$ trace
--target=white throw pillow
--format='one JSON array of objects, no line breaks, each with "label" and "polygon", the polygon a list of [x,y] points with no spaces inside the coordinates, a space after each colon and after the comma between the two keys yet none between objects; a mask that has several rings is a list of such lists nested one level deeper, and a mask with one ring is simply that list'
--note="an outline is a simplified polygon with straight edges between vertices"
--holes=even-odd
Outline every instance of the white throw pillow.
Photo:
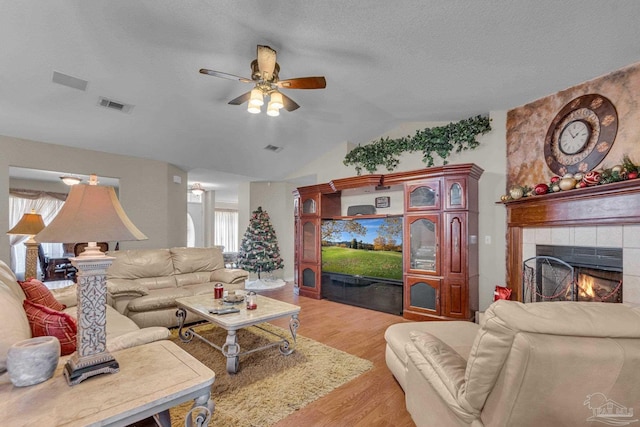
[{"label": "white throw pillow", "polygon": [[24,310],[21,303],[5,283],[0,282],[0,325],[2,325],[3,331],[0,335],[0,373],[6,371],[6,361],[8,349],[15,343],[27,339],[31,338],[31,330]]}]

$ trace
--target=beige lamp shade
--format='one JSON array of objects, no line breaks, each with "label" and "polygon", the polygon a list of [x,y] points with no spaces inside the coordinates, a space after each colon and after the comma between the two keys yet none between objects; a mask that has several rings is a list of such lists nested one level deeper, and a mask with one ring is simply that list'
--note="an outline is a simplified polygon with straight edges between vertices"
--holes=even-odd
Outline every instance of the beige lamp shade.
[{"label": "beige lamp shade", "polygon": [[104,186],[80,184],[71,187],[68,197],[61,210],[51,223],[35,236],[36,241],[41,242],[69,243],[80,242],[119,241],[144,240],[148,238],[130,221],[119,202],[113,188]]},{"label": "beige lamp shade", "polygon": [[45,228],[45,225],[40,214],[36,214],[32,209],[31,213],[25,213],[18,223],[10,230],[6,233],[12,235],[35,235]]},{"label": "beige lamp shade", "polygon": [[276,91],[271,94],[270,99],[270,105],[274,108],[279,109],[283,108],[284,104],[283,103],[283,98],[282,94]]},{"label": "beige lamp shade", "polygon": [[262,91],[259,89],[255,88],[251,90],[250,95],[250,103],[256,106],[262,106],[264,103]]},{"label": "beige lamp shade", "polygon": [[274,102],[269,102],[267,110],[267,115],[274,117],[279,116],[279,109],[274,106],[273,103]]}]

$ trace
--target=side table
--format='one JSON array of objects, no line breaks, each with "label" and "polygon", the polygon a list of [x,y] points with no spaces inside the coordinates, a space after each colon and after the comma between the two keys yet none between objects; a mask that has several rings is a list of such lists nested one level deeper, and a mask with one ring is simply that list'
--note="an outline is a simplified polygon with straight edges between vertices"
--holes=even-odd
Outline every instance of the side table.
[{"label": "side table", "polygon": [[45,382],[30,387],[15,387],[10,383],[0,385],[0,425],[13,426],[125,426],[152,416],[162,425],[170,427],[169,408],[190,400],[195,400],[192,414],[196,415],[196,425],[208,425],[214,406],[210,398],[210,389],[215,379],[215,373],[172,342],[165,340],[113,352],[120,365],[120,372],[96,376],[75,386],[68,386],[62,374],[66,358],[62,358],[53,377]]}]

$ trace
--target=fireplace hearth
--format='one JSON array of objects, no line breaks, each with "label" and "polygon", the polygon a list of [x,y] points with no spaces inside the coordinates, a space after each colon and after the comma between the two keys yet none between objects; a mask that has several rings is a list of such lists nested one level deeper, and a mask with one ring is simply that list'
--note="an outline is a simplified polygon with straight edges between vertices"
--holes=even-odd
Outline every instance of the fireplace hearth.
[{"label": "fireplace hearth", "polygon": [[536,249],[536,256],[524,261],[523,270],[523,302],[556,301],[588,301],[622,303],[622,248],[612,248],[563,246],[538,245]]}]

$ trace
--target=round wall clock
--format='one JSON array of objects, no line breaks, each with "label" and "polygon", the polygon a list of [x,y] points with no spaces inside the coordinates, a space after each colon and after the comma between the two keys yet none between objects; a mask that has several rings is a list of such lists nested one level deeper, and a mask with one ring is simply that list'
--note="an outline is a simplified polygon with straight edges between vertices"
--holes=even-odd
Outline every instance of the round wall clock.
[{"label": "round wall clock", "polygon": [[601,95],[595,94],[588,94],[574,99],[565,105],[558,113],[550,124],[544,143],[544,154],[547,165],[556,174],[561,176],[567,173],[586,172],[593,169],[602,162],[611,148],[617,134],[618,120],[616,109],[609,99]]}]

